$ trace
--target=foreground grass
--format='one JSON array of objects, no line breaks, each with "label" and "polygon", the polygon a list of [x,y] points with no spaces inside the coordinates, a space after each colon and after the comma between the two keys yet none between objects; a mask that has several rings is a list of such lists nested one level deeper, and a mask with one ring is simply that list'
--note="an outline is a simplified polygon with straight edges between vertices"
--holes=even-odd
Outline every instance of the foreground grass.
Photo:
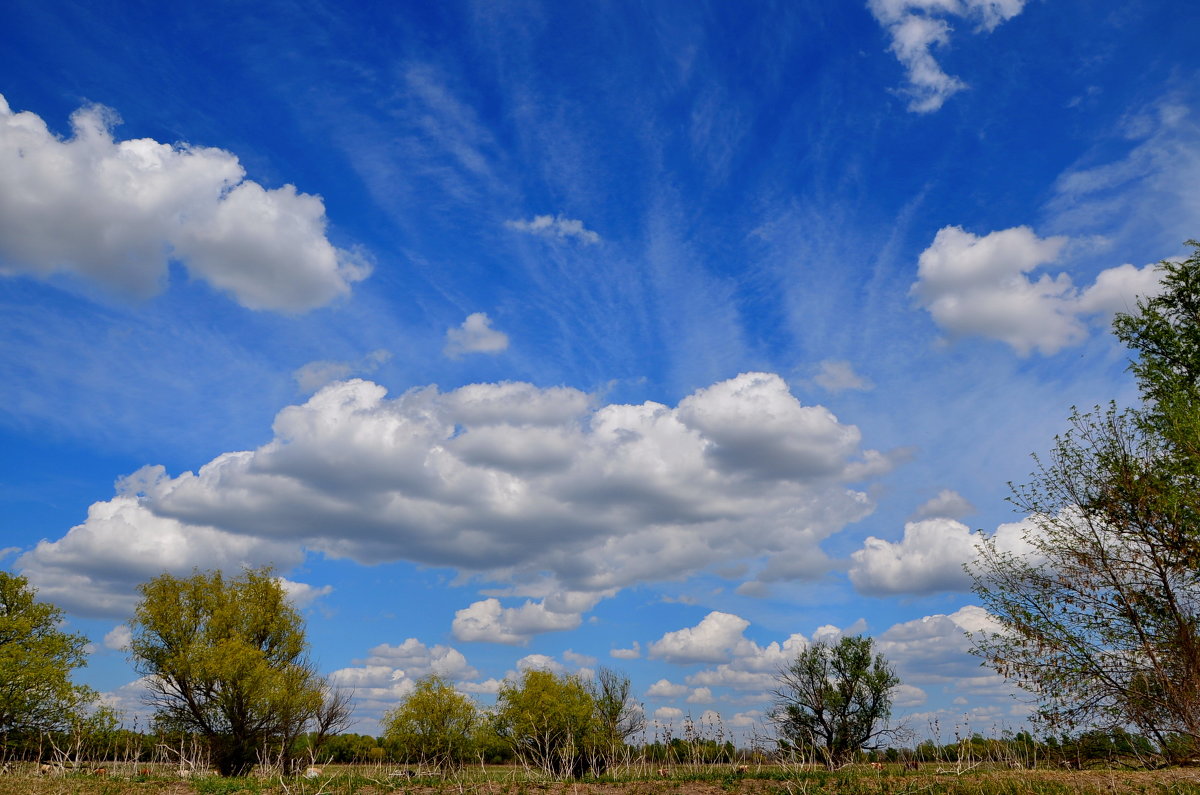
[{"label": "foreground grass", "polygon": [[222,795],[227,792],[260,795],[379,795],[386,792],[416,795],[658,795],[802,795],[828,793],[863,795],[1097,795],[1101,793],[1200,793],[1200,770],[1176,769],[1157,771],[1104,770],[1073,771],[989,769],[980,765],[969,769],[940,769],[933,764],[914,772],[895,766],[877,770],[865,766],[833,771],[764,766],[741,772],[727,765],[685,766],[664,770],[630,769],[611,779],[577,782],[548,779],[536,773],[515,768],[476,769],[445,778],[408,776],[402,768],[371,766],[326,766],[313,778],[268,776],[223,779],[211,775],[182,780],[170,769],[116,765],[98,774],[92,771],[67,771],[54,775],[40,775],[35,766],[20,766],[0,776],[0,795],[124,795],[162,793],[169,795]]}]

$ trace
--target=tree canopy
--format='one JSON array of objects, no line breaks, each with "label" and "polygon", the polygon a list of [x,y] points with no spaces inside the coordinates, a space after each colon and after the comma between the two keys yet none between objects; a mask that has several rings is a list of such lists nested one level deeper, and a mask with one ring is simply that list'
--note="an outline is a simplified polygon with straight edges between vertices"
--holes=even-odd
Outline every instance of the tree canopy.
[{"label": "tree canopy", "polygon": [[892,692],[900,681],[882,654],[873,654],[873,640],[864,636],[843,637],[837,644],[814,643],[799,653],[792,663],[778,673],[773,718],[783,737],[798,750],[832,768],[848,763],[859,750],[876,747],[878,740],[891,735],[893,731],[888,724],[891,712]]},{"label": "tree canopy", "polygon": [[293,743],[303,733],[311,730],[320,738],[349,721],[348,700],[318,675],[308,656],[303,621],[270,569],[256,569],[228,579],[219,572],[197,572],[187,579],[164,574],[139,587],[142,597],[132,622],[131,656],[138,672],[148,677],[149,701],[162,728],[196,733],[207,741],[214,766],[223,775],[245,774],[268,753],[288,763]]},{"label": "tree canopy", "polygon": [[577,676],[557,675],[547,670],[526,670],[518,680],[505,682],[498,694],[494,723],[497,733],[510,742],[517,757],[524,763],[556,775],[568,775],[578,778],[589,772],[595,774],[603,772],[610,757],[604,745],[614,724],[605,721],[598,708],[596,694],[586,682]]},{"label": "tree canopy", "polygon": [[481,713],[471,698],[456,691],[446,679],[431,674],[417,681],[414,690],[403,698],[397,707],[386,714],[383,721],[386,742],[395,747],[408,759],[421,765],[443,770],[460,767],[471,760],[474,755],[477,735],[481,725]]},{"label": "tree canopy", "polygon": [[65,728],[82,708],[94,701],[94,692],[71,682],[71,672],[85,664],[87,637],[66,632],[61,628],[63,613],[57,606],[36,600],[36,591],[23,576],[0,571],[0,734],[36,733]]},{"label": "tree canopy", "polygon": [[1026,485],[1013,486],[1012,502],[1029,517],[1023,549],[999,549],[994,536],[983,540],[977,561],[969,567],[976,593],[1003,629],[974,636],[974,647],[994,668],[1034,694],[1041,718],[1056,729],[1133,727],[1153,738],[1164,755],[1177,760],[1192,757],[1200,737],[1200,309],[1200,246],[1193,241],[1193,255],[1185,261],[1160,263],[1162,293],[1138,302],[1136,311],[1116,316],[1115,334],[1138,355],[1130,366],[1141,389],[1142,405],[1124,410],[1115,405],[1072,414],[1070,428],[1059,436]]}]

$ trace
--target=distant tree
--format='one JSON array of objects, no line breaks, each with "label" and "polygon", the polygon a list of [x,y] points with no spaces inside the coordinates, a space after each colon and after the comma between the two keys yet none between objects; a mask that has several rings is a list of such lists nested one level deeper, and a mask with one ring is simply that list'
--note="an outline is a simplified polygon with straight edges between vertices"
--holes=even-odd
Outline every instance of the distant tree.
[{"label": "distant tree", "polygon": [[595,769],[598,757],[595,753],[599,726],[593,695],[588,686],[577,676],[559,675],[543,670],[526,670],[518,681],[506,681],[499,690],[494,718],[497,733],[509,741],[517,757],[524,763],[555,775],[579,777]]},{"label": "distant tree", "polygon": [[472,699],[456,691],[446,679],[431,674],[417,681],[415,689],[401,700],[397,707],[386,714],[383,721],[385,732],[384,741],[406,760],[441,770],[447,770],[462,767],[474,757],[481,714]]},{"label": "distant tree", "polygon": [[371,762],[377,754],[382,758],[384,750],[375,737],[368,735],[351,734],[333,734],[323,746],[320,759],[328,762],[345,764]]},{"label": "distant tree", "polygon": [[142,597],[132,622],[131,656],[137,671],[147,677],[148,704],[155,708],[159,724],[166,729],[196,733],[206,741],[215,767],[221,775],[245,775],[268,754],[291,766],[294,746],[305,731],[321,739],[349,723],[350,709],[348,695],[333,690],[308,659],[303,620],[269,569],[251,569],[229,580],[219,572],[197,572],[187,579],[164,574],[139,587]]},{"label": "distant tree", "polygon": [[772,717],[783,737],[793,746],[832,769],[850,762],[858,750],[879,747],[878,742],[895,734],[888,724],[892,702],[891,693],[900,681],[882,654],[873,654],[873,641],[868,636],[843,637],[837,644],[816,643],[803,650],[792,663],[778,673]]},{"label": "distant tree", "polygon": [[95,698],[94,691],[71,682],[71,672],[85,664],[87,637],[62,630],[63,612],[54,605],[36,600],[36,591],[23,576],[0,571],[0,734],[6,739],[68,729]]},{"label": "distant tree", "polygon": [[1138,381],[1143,403],[1135,409],[1106,408],[1073,413],[1070,427],[1038,463],[1030,484],[1014,487],[1011,501],[1029,517],[1024,550],[1000,549],[994,537],[985,539],[970,571],[976,593],[1003,630],[974,636],[974,650],[1000,673],[1035,694],[1041,718],[1052,731],[1100,730],[1102,736],[1131,726],[1149,738],[1169,761],[1196,759],[1200,741],[1200,245],[1192,241],[1193,255],[1183,262],[1163,262],[1159,267],[1163,291],[1114,320],[1115,334],[1138,355],[1130,367]]}]

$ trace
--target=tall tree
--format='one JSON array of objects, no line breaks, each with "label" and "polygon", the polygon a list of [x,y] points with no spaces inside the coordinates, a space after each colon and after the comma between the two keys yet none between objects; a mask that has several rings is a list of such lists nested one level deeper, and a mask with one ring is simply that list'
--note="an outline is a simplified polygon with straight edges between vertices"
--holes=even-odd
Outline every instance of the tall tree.
[{"label": "tall tree", "polygon": [[268,754],[290,764],[293,745],[301,734],[311,729],[321,737],[349,723],[349,701],[319,676],[308,657],[303,621],[270,569],[257,569],[228,580],[219,572],[197,572],[187,579],[164,574],[139,587],[142,595],[132,625],[131,653],[136,669],[147,677],[148,703],[155,708],[158,721],[167,728],[198,733],[207,742],[214,764],[221,775],[243,775]]},{"label": "tall tree", "polygon": [[62,630],[63,612],[54,605],[37,601],[36,591],[23,576],[0,571],[0,736],[33,734],[67,727],[83,708],[94,700],[94,692],[71,682],[71,672],[85,664],[87,637]]},{"label": "tall tree", "polygon": [[1115,318],[1115,332],[1138,355],[1131,366],[1142,392],[1143,406],[1122,411],[1115,406],[1072,415],[1070,428],[1056,439],[1048,456],[1039,459],[1030,484],[1014,486],[1011,501],[1029,517],[1024,550],[1001,550],[993,537],[983,540],[977,560],[968,567],[976,593],[1003,629],[974,636],[974,650],[1001,673],[1034,694],[1041,718],[1054,728],[1121,728],[1132,725],[1156,740],[1159,747],[1173,761],[1192,757],[1200,737],[1200,248],[1193,242],[1194,254],[1185,261],[1160,264],[1162,293],[1139,301],[1135,312]]},{"label": "tall tree", "polygon": [[843,637],[837,644],[815,643],[800,652],[795,661],[778,673],[775,706],[772,716],[783,737],[798,749],[822,762],[831,769],[850,762],[857,751],[878,746],[878,741],[895,733],[888,723],[891,714],[892,692],[900,681],[882,654],[873,654],[873,639],[863,636]]}]

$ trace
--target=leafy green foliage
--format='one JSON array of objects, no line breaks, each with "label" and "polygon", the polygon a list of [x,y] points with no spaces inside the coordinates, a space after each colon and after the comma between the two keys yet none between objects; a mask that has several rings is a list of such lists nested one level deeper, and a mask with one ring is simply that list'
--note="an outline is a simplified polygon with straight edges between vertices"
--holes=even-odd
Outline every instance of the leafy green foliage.
[{"label": "leafy green foliage", "polygon": [[509,740],[517,756],[523,763],[556,775],[571,775],[577,778],[590,769],[594,770],[595,750],[600,731],[593,694],[579,677],[555,674],[542,670],[527,670],[517,682],[506,682],[499,691],[494,722],[497,734]]},{"label": "leafy green foliage", "polygon": [[470,698],[456,691],[451,684],[442,677],[432,675],[418,680],[414,690],[404,698],[396,708],[384,717],[385,743],[396,748],[401,757],[425,767],[446,770],[462,767],[474,757],[481,719],[479,710]]},{"label": "leafy green foliage", "polygon": [[892,731],[887,724],[891,707],[891,692],[900,681],[882,654],[873,654],[873,640],[864,636],[843,637],[836,645],[816,643],[803,650],[792,663],[779,673],[773,718],[784,738],[808,756],[814,757],[831,769],[850,762],[859,750],[874,746],[878,740],[891,735]]},{"label": "leafy green foliage", "polygon": [[1042,717],[1053,729],[1137,727],[1171,760],[1190,759],[1200,735],[1200,246],[1192,257],[1182,263],[1161,263],[1163,294],[1138,303],[1138,312],[1116,317],[1115,332],[1139,357],[1131,366],[1142,392],[1143,407],[1121,411],[1114,405],[1087,413],[1073,412],[1070,429],[1060,436],[1027,485],[1014,487],[1013,504],[1029,515],[1032,528],[1025,535],[1026,550],[1001,550],[992,537],[983,541],[977,561],[969,568],[977,595],[1003,628],[1001,632],[976,634],[973,647],[997,670],[1034,694]]},{"label": "leafy green foliage", "polygon": [[1179,263],[1167,261],[1160,264],[1159,269],[1163,290],[1158,296],[1138,301],[1137,312],[1117,315],[1114,321],[1114,334],[1139,357],[1129,365],[1137,380],[1147,407],[1146,414],[1152,418],[1168,416],[1177,409],[1191,415],[1200,403],[1200,242],[1188,241],[1193,250],[1192,256]]},{"label": "leafy green foliage", "polygon": [[68,729],[94,699],[94,693],[85,687],[74,685],[70,679],[71,672],[85,663],[87,637],[64,632],[61,627],[63,613],[59,608],[36,600],[36,592],[24,577],[0,571],[0,735],[36,735],[41,732]]},{"label": "leafy green foliage", "polygon": [[148,678],[149,700],[163,729],[196,733],[206,740],[215,765],[222,775],[244,775],[266,754],[274,754],[288,764],[296,738],[312,727],[320,738],[349,720],[348,701],[319,677],[308,658],[303,621],[287,599],[285,591],[268,569],[248,570],[236,579],[226,579],[220,572],[198,573],[187,579],[165,574],[141,586],[141,598],[132,623],[131,653],[137,670]]}]

